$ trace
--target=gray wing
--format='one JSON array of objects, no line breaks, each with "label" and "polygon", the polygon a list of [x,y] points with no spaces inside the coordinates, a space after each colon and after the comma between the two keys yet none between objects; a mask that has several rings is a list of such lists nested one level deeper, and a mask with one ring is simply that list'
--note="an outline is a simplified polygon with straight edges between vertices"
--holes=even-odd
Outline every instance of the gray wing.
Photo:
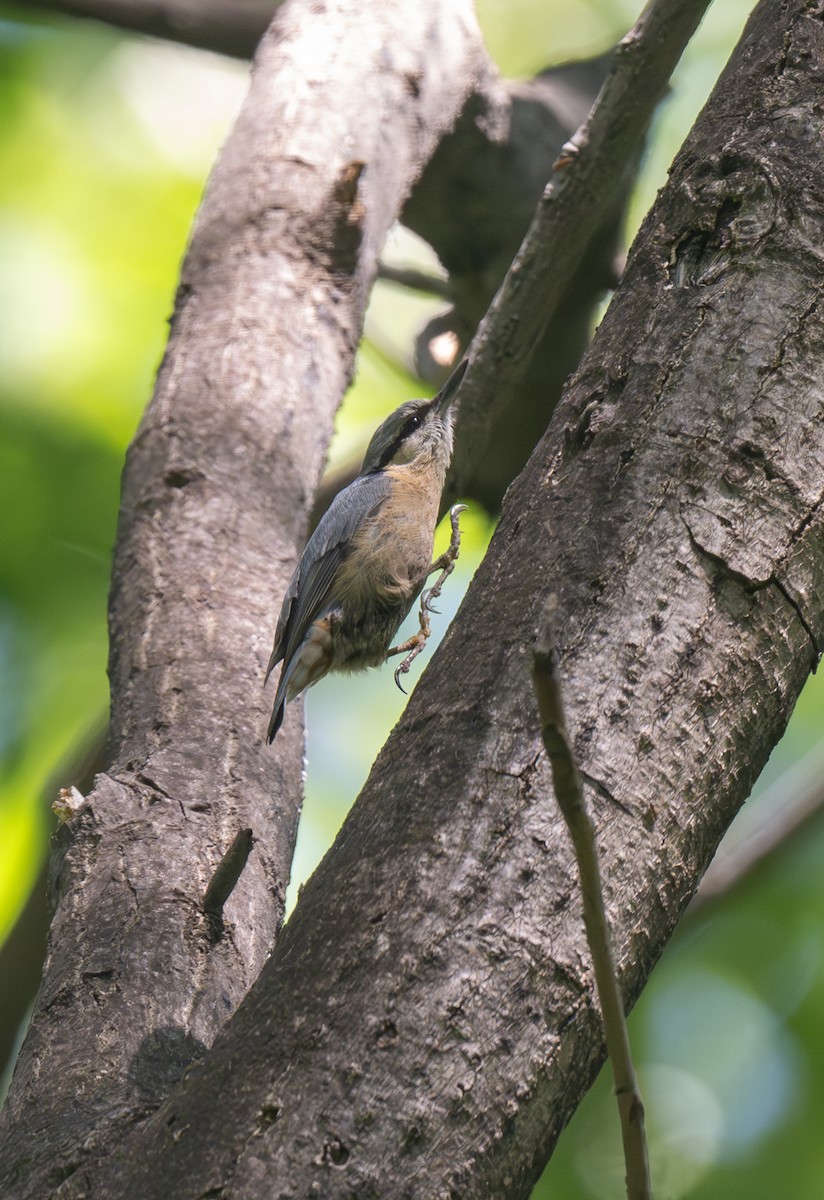
[{"label": "gray wing", "polygon": [[265,678],[282,659],[288,664],[303,640],[312,622],[328,610],[333,599],[334,581],[348,551],[351,540],[362,523],[376,512],[386,500],[391,490],[391,481],[380,471],[371,475],[358,477],[337,495],[310,538],[293,575],[284,598],[275,636],[274,646]]}]

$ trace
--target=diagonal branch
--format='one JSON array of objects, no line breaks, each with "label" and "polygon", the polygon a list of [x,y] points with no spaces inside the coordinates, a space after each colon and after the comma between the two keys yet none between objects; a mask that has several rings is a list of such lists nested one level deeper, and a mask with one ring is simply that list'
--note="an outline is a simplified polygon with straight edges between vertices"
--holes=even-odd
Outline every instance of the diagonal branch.
[{"label": "diagonal branch", "polygon": [[690,917],[701,911],[704,906],[718,901],[752,877],[762,865],[809,830],[824,810],[824,745],[820,741],[802,760],[791,767],[757,798],[750,802],[721,844],[706,873],[688,911]]},{"label": "diagonal branch", "polygon": [[708,6],[709,0],[651,0],[635,26],[617,47],[614,66],[589,117],[559,161],[523,243],[474,340],[472,363],[462,388],[455,453],[447,497],[460,496],[476,462],[485,455],[490,428],[507,409],[516,410],[516,398],[531,357],[596,231],[602,226],[616,204],[616,184],[636,162],[651,118],[666,88],[674,68]]}]

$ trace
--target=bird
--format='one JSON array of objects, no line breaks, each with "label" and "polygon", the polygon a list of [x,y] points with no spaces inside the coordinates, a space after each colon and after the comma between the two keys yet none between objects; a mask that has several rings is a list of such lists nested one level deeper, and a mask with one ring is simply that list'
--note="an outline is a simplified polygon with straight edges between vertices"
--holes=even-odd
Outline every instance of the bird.
[{"label": "bird", "polygon": [[[309,539],[285,592],[264,684],[278,664],[282,664],[266,741],[272,743],[281,725],[286,704],[331,671],[354,672],[382,664],[389,655],[391,642],[433,570],[444,563],[432,563],[434,534],[453,443],[453,403],[468,365],[464,358],[434,398],[408,400],[388,416],[371,437],[359,475],[336,496]],[[457,533],[456,514],[453,518],[453,544]],[[422,609],[422,631],[427,608]]]}]

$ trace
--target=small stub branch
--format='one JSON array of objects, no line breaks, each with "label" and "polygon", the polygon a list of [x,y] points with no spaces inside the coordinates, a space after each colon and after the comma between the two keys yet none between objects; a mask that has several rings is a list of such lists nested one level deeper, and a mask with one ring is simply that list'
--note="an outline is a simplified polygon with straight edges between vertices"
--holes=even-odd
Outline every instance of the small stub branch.
[{"label": "small stub branch", "polygon": [[566,725],[554,637],[554,604],[552,600],[548,608],[545,629],[539,634],[533,654],[533,678],[538,704],[543,741],[551,768],[556,798],[571,837],[581,880],[585,929],[592,957],[597,990],[602,1011],[607,1049],[612,1069],[620,1117],[625,1163],[628,1200],[652,1200],[643,1106],[632,1060],[624,1009],[613,956],[602,891],[594,826],[586,807],[580,775],[574,757]]},{"label": "small stub branch", "polygon": [[239,831],[218,864],[204,894],[202,906],[208,919],[212,935],[219,937],[223,930],[223,912],[225,904],[234,889],[247,862],[254,843],[254,837],[251,829],[246,828]]}]

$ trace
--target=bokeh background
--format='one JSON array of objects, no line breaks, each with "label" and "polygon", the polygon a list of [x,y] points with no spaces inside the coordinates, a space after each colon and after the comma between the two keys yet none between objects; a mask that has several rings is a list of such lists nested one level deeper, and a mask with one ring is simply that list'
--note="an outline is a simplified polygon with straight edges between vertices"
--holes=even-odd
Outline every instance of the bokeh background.
[{"label": "bokeh background", "polygon": [[[146,403],[163,347],[181,255],[207,173],[245,93],[247,67],[212,55],[118,33],[102,26],[0,5],[0,828],[0,943],[8,937],[42,871],[57,787],[76,777],[106,722],[106,598],[123,454]],[[824,871],[824,821],[813,814],[754,870],[685,919],[631,1019],[647,1104],[656,1195],[662,1198],[819,1200],[824,1193]],[[331,842],[404,701],[386,669],[353,680],[325,682],[308,697],[309,750],[307,788],[291,895]],[[543,66],[600,52],[621,37],[638,13],[628,0],[478,0],[479,13],[491,53],[508,76],[528,76]],[[355,384],[341,410],[331,464],[355,459],[382,415],[420,389],[408,373],[413,335],[440,304],[380,282],[375,290]],[[656,120],[629,221],[628,241],[725,62],[749,12],[746,0],[717,0],[673,79],[672,93]],[[609,1199],[623,1194],[618,1125],[604,1074],[566,1133],[534,1196]],[[824,685],[813,677],[759,786],[763,801],[748,815],[751,825],[782,818],[802,792],[814,797],[824,786]],[[493,522],[474,510],[464,516],[464,550],[434,626],[442,633],[487,545]],[[437,268],[418,242],[399,229],[386,249],[388,261]],[[28,985],[1,954],[0,1006],[10,1004]]]}]

